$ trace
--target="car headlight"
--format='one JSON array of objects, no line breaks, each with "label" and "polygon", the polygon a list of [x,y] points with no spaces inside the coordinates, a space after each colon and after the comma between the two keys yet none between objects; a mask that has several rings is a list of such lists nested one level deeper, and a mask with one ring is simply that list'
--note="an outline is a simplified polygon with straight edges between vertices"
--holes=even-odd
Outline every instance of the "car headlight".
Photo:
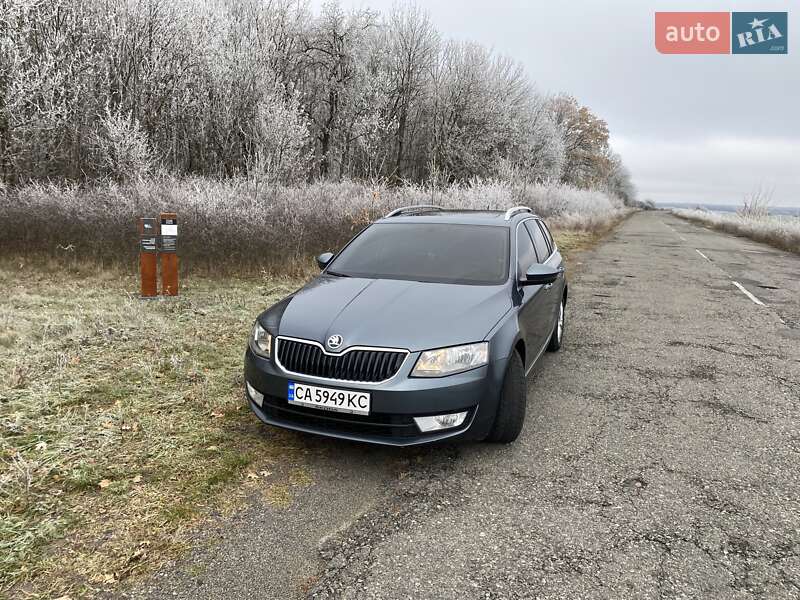
[{"label": "car headlight", "polygon": [[427,351],[421,354],[410,376],[423,377],[440,377],[466,371],[487,364],[488,360],[488,341]]},{"label": "car headlight", "polygon": [[272,345],[272,335],[264,329],[258,321],[256,321],[253,328],[251,342],[251,346],[254,352],[259,355],[266,358],[270,358]]}]

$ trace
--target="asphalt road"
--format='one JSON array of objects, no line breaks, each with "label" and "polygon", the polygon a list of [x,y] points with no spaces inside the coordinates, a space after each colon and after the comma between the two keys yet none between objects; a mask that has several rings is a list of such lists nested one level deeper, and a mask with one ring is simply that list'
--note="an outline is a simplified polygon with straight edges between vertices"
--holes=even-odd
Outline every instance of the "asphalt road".
[{"label": "asphalt road", "polygon": [[255,495],[248,509],[203,531],[193,554],[124,594],[136,598],[290,598],[308,595],[318,598],[800,598],[800,258],[746,240],[710,231],[663,213],[638,213],[622,225],[606,242],[580,256],[579,272],[572,277],[565,346],[560,354],[546,355],[529,382],[528,418],[521,438],[511,446],[471,445],[414,450],[381,449],[299,435],[311,484],[295,488],[289,507],[276,507]]}]

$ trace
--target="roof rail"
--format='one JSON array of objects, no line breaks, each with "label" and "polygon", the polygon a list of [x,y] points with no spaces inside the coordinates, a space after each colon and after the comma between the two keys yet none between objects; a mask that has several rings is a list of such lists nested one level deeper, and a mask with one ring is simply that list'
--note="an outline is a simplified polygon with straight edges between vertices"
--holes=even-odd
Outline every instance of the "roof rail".
[{"label": "roof rail", "polygon": [[504,219],[509,221],[515,214],[523,212],[532,213],[532,209],[526,206],[516,206],[509,209],[505,212]]},{"label": "roof rail", "polygon": [[393,210],[384,216],[383,218],[388,218],[404,214],[405,213],[428,211],[441,211],[446,210],[440,206],[432,205],[411,205],[409,206],[401,207]]}]

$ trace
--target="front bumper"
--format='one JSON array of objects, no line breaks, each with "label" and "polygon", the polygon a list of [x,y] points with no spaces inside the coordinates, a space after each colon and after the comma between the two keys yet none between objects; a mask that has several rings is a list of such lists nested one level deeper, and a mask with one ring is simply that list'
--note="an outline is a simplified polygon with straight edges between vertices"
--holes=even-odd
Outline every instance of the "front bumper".
[{"label": "front bumper", "polygon": [[[467,372],[440,378],[408,378],[419,353],[412,353],[395,377],[383,383],[373,384],[342,382],[287,374],[271,360],[257,356],[248,348],[245,355],[245,378],[256,390],[265,395],[261,408],[248,396],[248,403],[258,418],[268,424],[295,430],[351,440],[399,446],[429,443],[444,440],[483,440],[493,424],[507,360],[501,359]],[[287,402],[288,381],[294,381],[340,389],[369,391],[372,398],[370,415],[347,414],[291,405]],[[458,428],[421,433],[414,422],[413,417],[447,413],[468,411],[466,422]]]}]

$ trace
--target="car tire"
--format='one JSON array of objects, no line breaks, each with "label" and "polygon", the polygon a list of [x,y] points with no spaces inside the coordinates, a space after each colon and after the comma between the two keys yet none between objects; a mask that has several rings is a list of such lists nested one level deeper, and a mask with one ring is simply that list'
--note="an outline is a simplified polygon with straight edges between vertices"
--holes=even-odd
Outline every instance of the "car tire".
[{"label": "car tire", "polygon": [[562,344],[566,321],[565,300],[563,297],[559,307],[559,314],[555,324],[546,350],[550,352],[555,352],[560,349]]},{"label": "car tire", "polygon": [[522,429],[525,418],[527,395],[525,375],[522,360],[518,352],[514,351],[510,357],[506,371],[493,427],[485,441],[500,443],[510,443],[516,440]]}]

